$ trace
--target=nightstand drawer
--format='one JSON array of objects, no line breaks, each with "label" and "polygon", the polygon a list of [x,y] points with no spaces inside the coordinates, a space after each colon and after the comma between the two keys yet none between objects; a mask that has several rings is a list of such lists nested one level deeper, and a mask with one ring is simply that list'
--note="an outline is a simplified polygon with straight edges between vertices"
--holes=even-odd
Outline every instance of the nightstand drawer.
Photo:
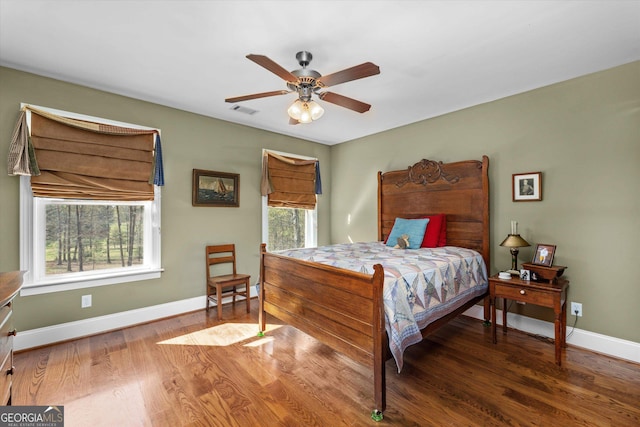
[{"label": "nightstand drawer", "polygon": [[495,283],[495,297],[500,298],[505,298],[523,302],[525,302],[548,307],[553,307],[554,301],[554,297],[553,293],[531,288],[530,287],[518,286],[511,284],[503,284]]}]

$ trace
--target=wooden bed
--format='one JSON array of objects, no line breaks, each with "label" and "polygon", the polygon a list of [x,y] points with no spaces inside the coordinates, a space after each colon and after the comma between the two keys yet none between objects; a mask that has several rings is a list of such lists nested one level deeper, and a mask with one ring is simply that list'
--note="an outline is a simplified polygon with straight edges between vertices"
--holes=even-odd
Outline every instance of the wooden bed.
[{"label": "wooden bed", "polygon": [[[382,293],[385,272],[380,264],[374,266],[374,274],[368,275],[317,263],[304,261],[267,252],[264,243],[261,248],[261,263],[259,297],[259,329],[266,330],[266,312],[289,324],[373,370],[374,400],[373,418],[380,420],[386,406],[385,363],[387,359],[387,341]],[[406,169],[378,174],[378,240],[384,240],[391,231],[395,218],[416,218],[430,214],[445,213],[447,218],[447,245],[473,249],[480,252],[489,270],[489,207],[488,156],[483,156],[481,160],[472,160],[445,164],[428,160],[422,160]],[[423,337],[483,299],[485,322],[490,321],[488,294],[483,294],[451,313],[429,324],[422,332]]]}]

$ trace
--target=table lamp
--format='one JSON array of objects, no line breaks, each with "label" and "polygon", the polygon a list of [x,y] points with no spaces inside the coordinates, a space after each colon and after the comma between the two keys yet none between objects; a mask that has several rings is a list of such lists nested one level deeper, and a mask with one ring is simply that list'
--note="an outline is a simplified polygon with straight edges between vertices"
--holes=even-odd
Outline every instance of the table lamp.
[{"label": "table lamp", "polygon": [[517,221],[511,221],[511,232],[504,240],[500,245],[501,246],[510,248],[510,250],[512,257],[512,264],[511,269],[517,272],[517,256],[519,252],[519,247],[527,247],[531,245],[517,233]]}]

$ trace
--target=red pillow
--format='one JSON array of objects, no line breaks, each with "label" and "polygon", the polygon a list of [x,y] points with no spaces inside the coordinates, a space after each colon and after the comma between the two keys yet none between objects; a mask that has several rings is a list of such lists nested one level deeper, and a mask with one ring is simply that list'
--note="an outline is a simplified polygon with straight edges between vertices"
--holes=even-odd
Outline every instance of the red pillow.
[{"label": "red pillow", "polygon": [[447,241],[446,237],[447,233],[447,224],[446,217],[443,213],[442,223],[439,236],[438,243],[438,247],[448,246],[447,245]]},{"label": "red pillow", "polygon": [[421,218],[429,218],[429,222],[421,245],[422,248],[432,248],[446,246],[446,216],[443,214],[424,216]]}]

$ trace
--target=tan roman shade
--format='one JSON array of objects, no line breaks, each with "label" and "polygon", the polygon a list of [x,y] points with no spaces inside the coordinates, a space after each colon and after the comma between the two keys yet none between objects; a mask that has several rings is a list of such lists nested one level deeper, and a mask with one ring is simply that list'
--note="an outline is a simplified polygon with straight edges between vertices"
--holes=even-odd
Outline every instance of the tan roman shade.
[{"label": "tan roman shade", "polygon": [[283,156],[266,151],[263,158],[263,174],[261,190],[263,195],[268,195],[268,205],[272,207],[283,207],[307,209],[314,209],[316,204],[316,173],[317,161],[297,159]]},{"label": "tan roman shade", "polygon": [[[51,119],[32,111],[31,118],[31,138],[41,175],[30,177],[34,197],[67,198],[101,200],[154,200],[154,186],[148,182],[153,173],[154,157],[153,153],[155,132],[145,131],[141,133],[116,127],[84,122],[86,129]],[[96,130],[89,130],[92,126]]]}]

